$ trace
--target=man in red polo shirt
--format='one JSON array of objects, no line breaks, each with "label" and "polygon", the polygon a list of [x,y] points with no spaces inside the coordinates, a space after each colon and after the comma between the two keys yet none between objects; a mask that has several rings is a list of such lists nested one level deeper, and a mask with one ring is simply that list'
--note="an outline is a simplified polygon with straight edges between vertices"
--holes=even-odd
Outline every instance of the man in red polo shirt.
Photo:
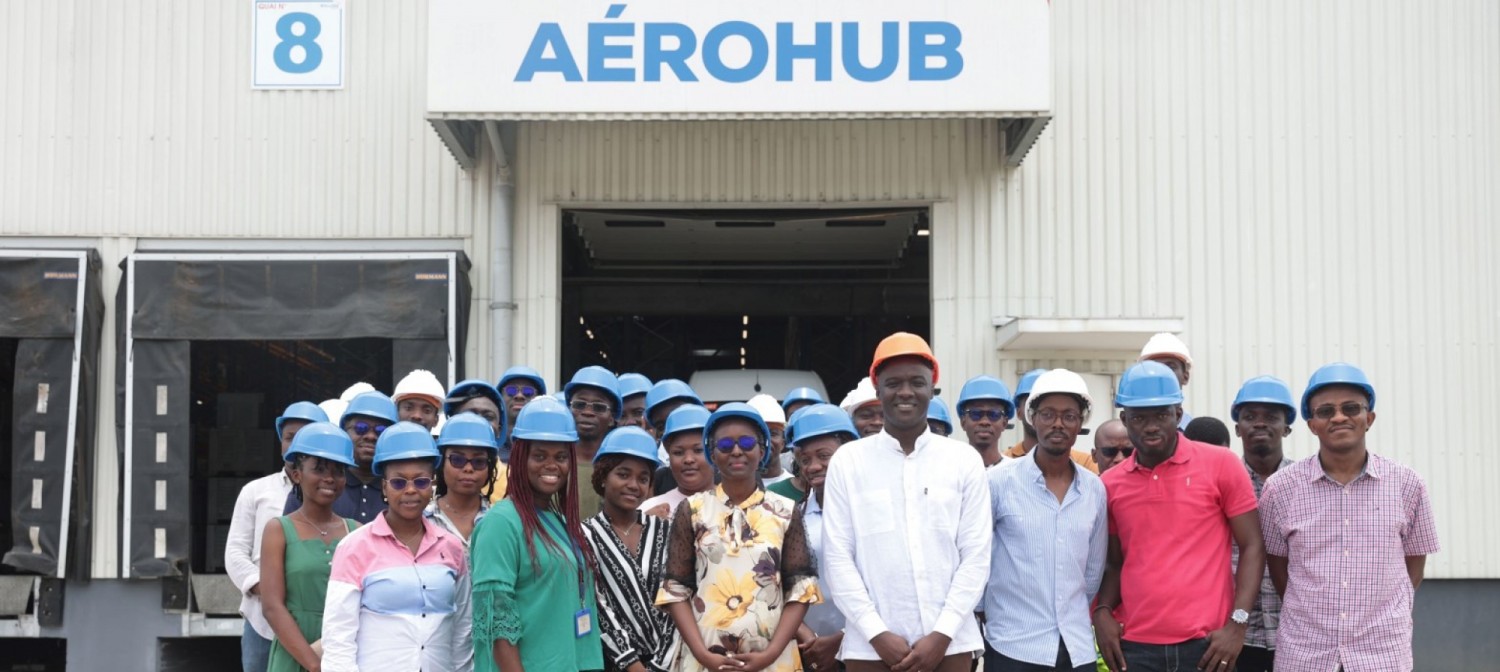
[{"label": "man in red polo shirt", "polygon": [[[1107,563],[1093,618],[1098,645],[1106,663],[1116,672],[1173,672],[1193,669],[1221,672],[1232,670],[1244,642],[1250,609],[1258,595],[1265,559],[1254,490],[1243,465],[1231,451],[1186,439],[1177,429],[1182,416],[1182,394],[1176,375],[1163,364],[1146,360],[1133,366],[1122,376],[1115,400],[1136,453],[1101,477],[1107,489],[1110,541]],[[1230,534],[1240,549],[1240,565],[1231,579]]]}]

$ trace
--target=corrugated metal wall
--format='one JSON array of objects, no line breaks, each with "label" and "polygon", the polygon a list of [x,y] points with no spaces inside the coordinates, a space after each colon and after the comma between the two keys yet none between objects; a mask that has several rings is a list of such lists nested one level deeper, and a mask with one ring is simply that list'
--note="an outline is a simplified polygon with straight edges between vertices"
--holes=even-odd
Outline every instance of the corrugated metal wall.
[{"label": "corrugated metal wall", "polygon": [[[1223,417],[1241,380],[1265,372],[1285,377],[1299,394],[1314,367],[1341,358],[1365,366],[1380,389],[1381,418],[1371,437],[1373,449],[1416,468],[1429,480],[1445,549],[1428,564],[1433,577],[1500,577],[1500,538],[1488,533],[1500,509],[1485,483],[1500,470],[1500,455],[1478,446],[1493,429],[1482,422],[1499,406],[1495,296],[1500,292],[1493,187],[1500,182],[1500,144],[1492,121],[1500,104],[1500,5],[1486,0],[1238,3],[1184,0],[1132,3],[1054,2],[1056,119],[1019,170],[1001,167],[995,125],[973,121],[746,123],[524,124],[519,145],[516,288],[521,307],[515,353],[519,361],[554,363],[558,337],[557,229],[560,206],[696,204],[751,206],[765,204],[933,202],[933,338],[951,382],[985,370],[1009,378],[1037,362],[1085,362],[1096,373],[1117,372],[1134,354],[996,352],[994,317],[1181,317],[1197,361],[1189,393],[1190,411]],[[1296,458],[1316,448],[1300,423],[1288,450]]]}]

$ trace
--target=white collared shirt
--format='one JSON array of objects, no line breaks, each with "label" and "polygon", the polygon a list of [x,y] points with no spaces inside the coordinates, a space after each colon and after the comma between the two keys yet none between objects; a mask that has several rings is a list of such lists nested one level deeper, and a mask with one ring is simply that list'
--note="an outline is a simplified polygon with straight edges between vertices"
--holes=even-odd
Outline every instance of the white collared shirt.
[{"label": "white collared shirt", "polygon": [[988,579],[992,538],[992,517],[984,464],[976,451],[964,443],[924,431],[910,456],[902,452],[899,442],[885,431],[842,446],[833,456],[825,485],[820,572],[827,594],[848,620],[841,653],[844,659],[879,660],[869,640],[887,630],[912,643],[934,631],[950,636],[949,655],[981,650],[984,644],[974,615]]},{"label": "white collared shirt", "polygon": [[259,585],[261,550],[263,533],[268,523],[281,515],[283,507],[292,488],[292,483],[282,470],[247,483],[238,495],[233,512],[225,549],[225,569],[230,579],[242,594],[240,613],[256,633],[267,639],[273,639],[274,633],[264,616],[259,596],[250,594],[250,590]]}]

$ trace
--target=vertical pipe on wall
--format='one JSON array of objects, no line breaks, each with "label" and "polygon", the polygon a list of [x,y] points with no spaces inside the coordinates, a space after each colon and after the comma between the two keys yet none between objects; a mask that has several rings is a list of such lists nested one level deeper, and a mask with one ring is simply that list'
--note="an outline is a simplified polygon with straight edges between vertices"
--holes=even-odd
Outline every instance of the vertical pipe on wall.
[{"label": "vertical pipe on wall", "polygon": [[517,306],[514,300],[511,271],[513,220],[515,184],[513,171],[504,149],[497,123],[490,120],[486,129],[491,140],[492,158],[494,165],[492,209],[493,223],[489,238],[490,280],[492,298],[489,307],[491,323],[491,373],[497,378],[502,371],[513,363],[512,342],[512,325]]}]

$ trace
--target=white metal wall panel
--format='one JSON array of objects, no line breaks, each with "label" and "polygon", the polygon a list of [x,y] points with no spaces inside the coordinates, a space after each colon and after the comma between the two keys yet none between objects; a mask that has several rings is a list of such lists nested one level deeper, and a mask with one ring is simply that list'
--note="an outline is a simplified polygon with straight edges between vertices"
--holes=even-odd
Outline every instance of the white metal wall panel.
[{"label": "white metal wall panel", "polygon": [[234,0],[133,0],[126,2],[0,2],[0,129],[0,235],[128,235],[138,237],[467,237],[486,223],[487,184],[462,172],[425,120],[426,1],[376,0],[349,4],[347,15],[347,85],[342,91],[251,91],[250,86],[251,3]]}]

